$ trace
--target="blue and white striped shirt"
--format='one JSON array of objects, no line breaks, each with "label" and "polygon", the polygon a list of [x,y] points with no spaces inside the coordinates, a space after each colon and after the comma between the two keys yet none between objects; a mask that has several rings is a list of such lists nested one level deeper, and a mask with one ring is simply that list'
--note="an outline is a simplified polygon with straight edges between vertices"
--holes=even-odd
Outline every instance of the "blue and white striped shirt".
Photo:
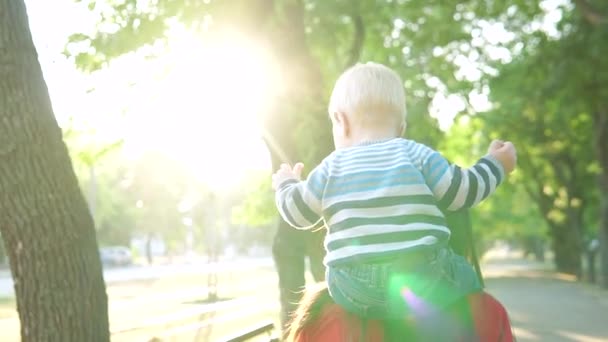
[{"label": "blue and white striped shirt", "polygon": [[296,228],[307,229],[316,226],[322,219],[329,230],[324,243],[327,250],[325,265],[332,266],[368,260],[391,258],[394,254],[430,248],[446,242],[451,235],[440,207],[452,210],[474,206],[494,192],[504,177],[503,166],[492,156],[484,156],[472,168],[464,169],[450,164],[437,152],[424,145],[407,139],[397,138],[390,140],[365,144],[337,150],[324,159],[309,175],[306,181],[288,180],[279,185],[276,195],[276,203],[280,213],[287,222]]}]

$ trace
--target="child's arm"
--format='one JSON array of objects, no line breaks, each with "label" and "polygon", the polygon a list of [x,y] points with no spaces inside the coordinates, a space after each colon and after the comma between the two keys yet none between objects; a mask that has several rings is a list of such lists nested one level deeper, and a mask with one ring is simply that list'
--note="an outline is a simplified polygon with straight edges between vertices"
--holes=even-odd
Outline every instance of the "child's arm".
[{"label": "child's arm", "polygon": [[515,166],[515,149],[511,143],[492,142],[488,155],[481,158],[475,165],[468,169],[463,169],[456,165],[450,165],[445,158],[435,151],[423,145],[417,146],[422,164],[421,169],[427,184],[437,199],[440,207],[450,210],[473,207],[493,193],[499,184],[503,181],[505,174],[510,172]]},{"label": "child's arm", "polygon": [[276,191],[276,206],[283,219],[292,226],[299,229],[307,229],[315,227],[321,218],[322,207],[321,206],[321,199],[325,186],[327,176],[323,164],[316,168],[311,172],[306,180],[300,182],[300,175],[304,164],[299,163],[294,166],[293,171],[288,164],[281,165],[281,167],[273,176],[273,187]]}]

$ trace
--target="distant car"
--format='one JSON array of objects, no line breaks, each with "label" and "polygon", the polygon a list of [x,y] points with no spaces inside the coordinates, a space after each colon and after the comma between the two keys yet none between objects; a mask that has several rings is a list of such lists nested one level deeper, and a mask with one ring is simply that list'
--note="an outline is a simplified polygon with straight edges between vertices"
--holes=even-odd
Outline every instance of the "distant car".
[{"label": "distant car", "polygon": [[133,257],[131,252],[129,248],[121,246],[112,246],[108,247],[104,247],[100,248],[100,255],[103,266],[125,266],[133,264]]}]

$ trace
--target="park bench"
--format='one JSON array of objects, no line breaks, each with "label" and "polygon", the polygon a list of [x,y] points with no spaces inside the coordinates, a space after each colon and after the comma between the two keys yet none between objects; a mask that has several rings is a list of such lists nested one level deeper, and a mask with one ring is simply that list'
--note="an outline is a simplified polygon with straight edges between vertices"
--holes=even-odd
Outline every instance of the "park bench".
[{"label": "park bench", "polygon": [[243,342],[256,337],[260,337],[266,334],[268,335],[268,342],[277,342],[280,340],[272,334],[275,329],[273,321],[266,321],[257,324],[241,331],[233,335],[222,340],[222,342]]},{"label": "park bench", "polygon": [[[259,307],[255,307],[251,306],[253,297],[244,297],[205,305],[201,307],[195,307],[166,315],[164,315],[149,319],[134,325],[129,325],[112,329],[112,333],[114,336],[132,332],[138,330],[144,330],[152,328],[164,327],[163,332],[155,335],[150,341],[163,341],[167,339],[172,339],[178,336],[194,332],[211,324],[223,322],[242,316],[255,315]],[[277,342],[280,340],[272,336],[275,329],[274,323],[270,320],[266,320],[230,336],[220,341],[245,341],[257,337],[256,341]],[[250,308],[246,310],[238,310],[236,315],[232,314],[225,316],[216,317],[214,313],[221,311],[235,312],[233,311],[244,306]],[[200,320],[201,316],[211,314],[212,316],[206,319]],[[261,339],[264,334],[268,335],[267,339]],[[184,321],[195,319],[188,324]]]}]

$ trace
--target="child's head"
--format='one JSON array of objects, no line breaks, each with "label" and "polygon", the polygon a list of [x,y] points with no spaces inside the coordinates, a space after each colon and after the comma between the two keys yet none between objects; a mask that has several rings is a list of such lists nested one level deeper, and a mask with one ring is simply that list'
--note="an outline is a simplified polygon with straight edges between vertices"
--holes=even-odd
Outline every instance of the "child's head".
[{"label": "child's head", "polygon": [[334,141],[337,148],[350,146],[366,140],[373,140],[400,136],[405,126],[406,109],[405,104],[405,93],[401,79],[393,70],[381,64],[369,62],[364,64],[358,64],[345,71],[337,80],[331,95],[328,111],[333,125]]}]

